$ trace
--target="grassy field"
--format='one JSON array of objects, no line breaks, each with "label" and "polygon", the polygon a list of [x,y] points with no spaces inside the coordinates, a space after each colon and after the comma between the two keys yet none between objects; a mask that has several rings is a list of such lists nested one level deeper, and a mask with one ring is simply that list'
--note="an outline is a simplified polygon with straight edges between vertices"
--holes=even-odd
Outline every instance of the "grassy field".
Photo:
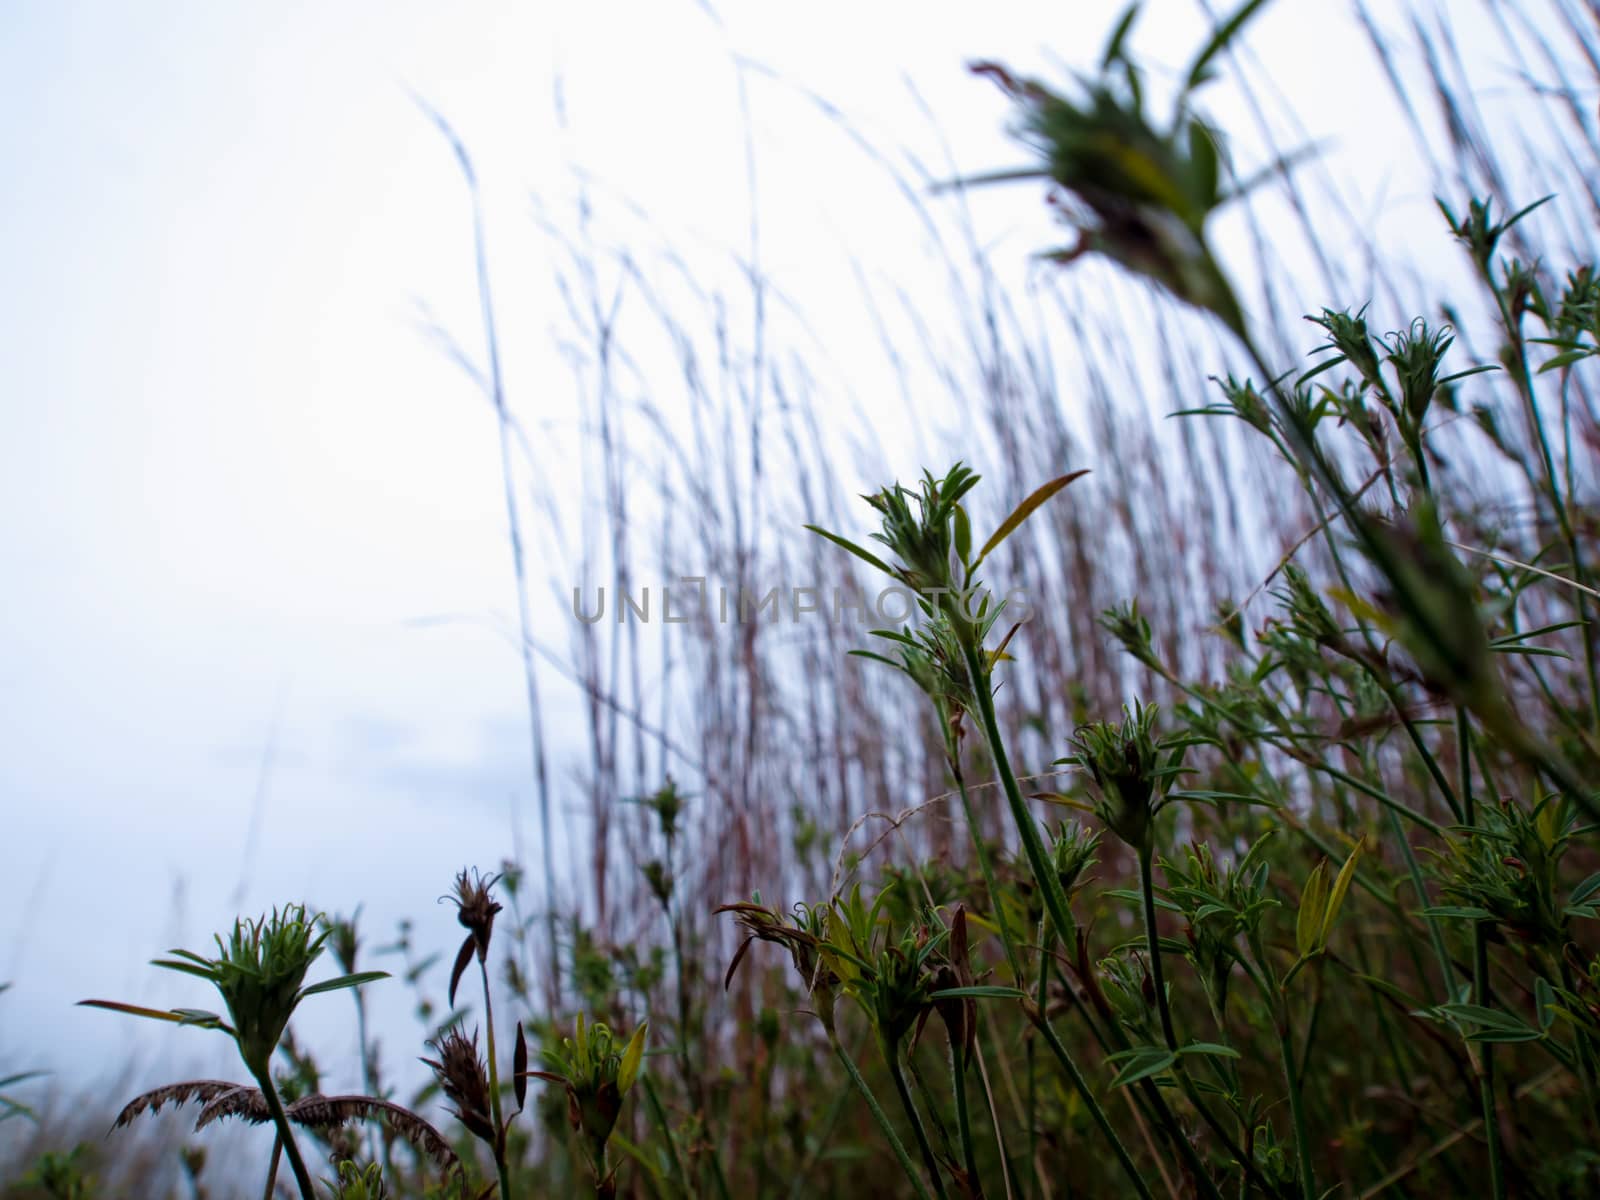
[{"label": "grassy field", "polygon": [[[974,64],[973,88],[998,87],[1012,104],[1020,164],[1003,183],[1033,189],[1062,226],[1026,289],[1006,289],[968,218],[967,198],[1000,178],[950,179],[869,147],[943,250],[950,286],[936,298],[861,292],[915,411],[953,404],[968,433],[924,474],[848,499],[826,399],[774,281],[751,269],[733,330],[727,302],[557,230],[595,502],[574,577],[632,583],[702,573],[731,599],[781,589],[775,610],[724,622],[713,600],[672,627],[574,621],[564,669],[585,695],[588,772],[575,786],[549,768],[547,634],[529,625],[527,529],[547,511],[518,469],[528,436],[503,388],[481,236],[488,396],[499,417],[543,858],[440,868],[437,885],[459,912],[460,944],[423,946],[296,903],[259,915],[218,914],[219,940],[156,963],[192,977],[196,1009],[148,1010],[130,995],[87,1002],[237,1046],[238,1070],[131,1097],[38,1101],[39,1080],[0,1070],[3,1196],[140,1196],[1167,1197],[1589,1197],[1600,1188],[1600,684],[1597,383],[1600,28],[1575,2],[1549,0],[1521,13],[1472,8],[1523,77],[1518,100],[1552,130],[1545,155],[1503,143],[1445,19],[1420,6],[1402,37],[1357,5],[1438,184],[1438,215],[1458,258],[1421,283],[1387,268],[1382,244],[1356,267],[1331,253],[1361,228],[1297,146],[1236,162],[1206,103],[1223,86],[1243,121],[1271,109],[1270,72],[1241,48],[1260,3],[1224,15],[1177,76],[1140,67],[1132,12],[1080,80],[1037,81],[998,63]],[[300,1004],[346,1007],[363,1051],[360,1094],[328,1096],[290,1021]],[[363,994],[409,987],[431,1083],[414,1095],[374,1047]],[[554,825],[585,857],[581,896],[554,889]],[[645,342],[670,347],[679,377],[636,379]],[[624,285],[647,302],[614,328],[606,297]],[[835,595],[888,617],[829,621]],[[926,333],[935,306],[966,332],[956,343]],[[671,454],[642,481],[636,467],[665,431]],[[234,1122],[271,1131],[263,1141],[216,1138]],[[793,613],[802,580],[823,611]],[[1292,241],[1313,271],[1282,271]]]}]

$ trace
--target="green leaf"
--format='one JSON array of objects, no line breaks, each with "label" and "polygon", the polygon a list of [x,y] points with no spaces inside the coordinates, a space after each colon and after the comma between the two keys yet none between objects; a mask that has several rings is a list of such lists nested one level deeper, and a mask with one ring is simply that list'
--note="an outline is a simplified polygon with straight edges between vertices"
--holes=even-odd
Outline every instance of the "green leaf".
[{"label": "green leaf", "polygon": [[1554,1023],[1555,1015],[1554,1007],[1556,998],[1552,986],[1540,975],[1535,980],[1534,990],[1537,1019],[1541,1030],[1548,1031]]},{"label": "green leaf", "polygon": [[1600,891],[1600,872],[1596,872],[1575,887],[1569,898],[1568,905],[1577,906],[1582,905],[1593,896]]},{"label": "green leaf", "polygon": [[1502,223],[1501,228],[1502,232],[1510,229],[1533,212],[1555,198],[1554,192],[1541,198],[1529,204]]},{"label": "green leaf", "polygon": [[984,985],[977,985],[938,990],[932,993],[929,998],[935,1000],[966,998],[986,998],[1015,999],[1025,997],[1028,993],[1012,987]]},{"label": "green leaf", "polygon": [[847,655],[879,662],[897,670],[904,671],[903,665],[875,652],[859,649],[851,649],[846,651]]},{"label": "green leaf", "polygon": [[1314,953],[1319,947],[1319,940],[1326,913],[1327,892],[1326,861],[1319,861],[1308,877],[1303,887],[1297,915],[1296,932],[1296,945],[1299,956],[1304,958]]},{"label": "green leaf", "polygon": [[1352,881],[1356,864],[1364,848],[1365,840],[1363,836],[1358,840],[1334,881],[1328,897],[1325,916],[1320,931],[1320,947],[1326,947],[1330,939],[1333,927]]},{"label": "green leaf", "polygon": [[169,954],[186,960],[197,965],[210,968],[214,965],[213,961],[195,953],[179,948],[169,949]]},{"label": "green leaf", "polygon": [[1421,911],[1421,915],[1426,918],[1473,920],[1494,920],[1492,913],[1480,907],[1468,906],[1446,906],[1429,907]]},{"label": "green leaf", "polygon": [[969,518],[964,507],[959,503],[954,506],[953,524],[954,538],[954,547],[959,561],[965,566],[970,559],[971,547],[971,527]]},{"label": "green leaf", "polygon": [[1437,384],[1440,388],[1465,378],[1488,372],[1502,370],[1500,364],[1486,363],[1438,378]]},{"label": "green leaf", "polygon": [[618,1070],[617,1083],[619,1094],[626,1094],[637,1078],[642,1060],[648,1022],[638,1025],[629,1041],[625,1050]]},{"label": "green leaf", "polygon": [[1207,68],[1213,58],[1228,46],[1246,24],[1264,4],[1266,0],[1249,0],[1231,17],[1218,26],[1189,69],[1188,78],[1184,89],[1185,93],[1195,90],[1207,78]]},{"label": "green leaf", "polygon": [[1416,999],[1390,981],[1367,975],[1358,974],[1353,977],[1408,1009],[1414,1009],[1418,1003]]},{"label": "green leaf", "polygon": [[[94,1007],[130,1015],[182,1025],[196,1023],[193,1014],[199,1010],[159,1010],[118,1002],[92,999],[77,1002],[81,1006]],[[218,1019],[218,1028],[227,1029]]]},{"label": "green leaf", "polygon": [[1196,1054],[1237,1059],[1241,1057],[1238,1051],[1228,1046],[1216,1043],[1206,1042],[1194,1042],[1180,1048],[1180,1054]]},{"label": "green leaf", "polygon": [[1480,1030],[1467,1035],[1469,1040],[1484,1042],[1514,1042],[1538,1040],[1544,1035],[1541,1031],[1525,1024],[1520,1018],[1506,1012],[1473,1004],[1457,1003],[1438,1006],[1437,1011],[1458,1021],[1480,1026]]},{"label": "green leaf", "polygon": [[832,542],[896,580],[900,577],[893,568],[870,552],[842,537],[817,526],[807,524],[804,528]]},{"label": "green leaf", "polygon": [[[1132,889],[1107,889],[1102,895],[1113,898],[1131,901],[1142,905],[1143,901],[1142,892]],[[1177,904],[1161,896],[1155,896],[1154,901],[1156,907],[1174,913],[1182,913],[1183,909]]]},{"label": "green leaf", "polygon": [[1500,1044],[1511,1043],[1519,1043],[1540,1040],[1544,1035],[1542,1031],[1527,1027],[1516,1030],[1481,1030],[1468,1035],[1467,1040],[1475,1042]]},{"label": "green leaf", "polygon": [[986,542],[973,565],[973,570],[1038,508],[1076,479],[1088,473],[1088,469],[1081,469],[1048,482],[1037,489],[1020,503]]},{"label": "green leaf", "polygon": [[389,973],[385,971],[367,971],[337,977],[302,989],[299,994],[299,1000],[312,995],[360,986],[366,983],[389,977]]},{"label": "green leaf", "polygon": [[1534,646],[1491,644],[1490,650],[1495,653],[1521,655],[1535,657],[1546,657],[1566,659],[1570,657],[1565,652],[1552,648]]},{"label": "green leaf", "polygon": [[1537,369],[1540,374],[1550,371],[1570,366],[1591,356],[1595,353],[1595,348],[1583,347],[1562,352],[1549,359]]},{"label": "green leaf", "polygon": [[1111,1087],[1118,1088],[1167,1070],[1177,1061],[1177,1054],[1162,1047],[1142,1047],[1111,1056],[1112,1060],[1122,1060],[1124,1065],[1112,1082]]},{"label": "green leaf", "polygon": [[1170,801],[1190,801],[1220,806],[1224,802],[1234,803],[1271,808],[1278,808],[1277,802],[1261,796],[1233,792],[1209,790],[1174,790],[1167,795]]},{"label": "green leaf", "polygon": [[178,1008],[171,1010],[181,1018],[180,1023],[211,1028],[222,1028],[222,1019],[220,1015],[212,1011],[187,1008]]},{"label": "green leaf", "polygon": [[1195,173],[1195,194],[1209,201],[1216,195],[1220,168],[1219,155],[1212,131],[1201,120],[1190,120],[1188,133],[1189,151],[1192,167]]},{"label": "green leaf", "polygon": [[1141,3],[1135,2],[1124,11],[1113,31],[1102,56],[1101,65],[1102,71],[1123,57],[1125,44],[1138,15]]},{"label": "green leaf", "polygon": [[151,965],[188,974],[212,982],[216,980],[217,976],[215,970],[210,967],[200,967],[187,962],[157,959],[151,961]]},{"label": "green leaf", "polygon": [[1515,643],[1546,634],[1563,631],[1570,628],[1581,627],[1584,622],[1574,620],[1557,622],[1536,628],[1513,633],[1491,640],[1491,647],[1497,647]]}]

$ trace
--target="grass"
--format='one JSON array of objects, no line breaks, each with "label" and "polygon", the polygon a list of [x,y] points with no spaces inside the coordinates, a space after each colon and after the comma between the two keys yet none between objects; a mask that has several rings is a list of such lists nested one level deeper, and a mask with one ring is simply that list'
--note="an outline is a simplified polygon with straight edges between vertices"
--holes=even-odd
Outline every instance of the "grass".
[{"label": "grass", "polygon": [[[766,356],[731,350],[720,314],[708,336],[632,263],[612,264],[684,362],[678,488],[661,481],[664,546],[738,588],[787,570],[869,594],[881,581],[918,597],[904,623],[873,632],[821,621],[796,643],[761,623],[690,622],[660,661],[585,625],[576,659],[592,737],[586,896],[564,902],[547,856],[537,886],[521,863],[458,875],[450,893],[464,930],[441,1008],[433,998],[436,948],[396,941],[397,980],[362,968],[358,925],[291,906],[235,925],[212,959],[180,951],[157,963],[216,988],[225,1012],[91,1003],[231,1037],[249,1082],[193,1079],[134,1097],[115,1124],[196,1103],[201,1127],[229,1117],[274,1131],[251,1187],[310,1196],[810,1196],[1580,1197],[1600,1185],[1600,853],[1600,705],[1593,626],[1600,284],[1586,244],[1508,180],[1458,78],[1448,27],[1429,28],[1427,67],[1457,172],[1438,208],[1468,281],[1394,331],[1369,325],[1369,293],[1307,295],[1296,342],[1214,250],[1217,225],[1285,178],[1232,163],[1201,105],[1260,4],[1218,22],[1157,112],[1154,88],[1131,51],[1135,12],[1113,29],[1096,72],[1064,91],[990,62],[976,68],[1013,103],[1025,164],[1003,175],[1041,188],[1070,231],[1066,249],[1044,251],[1054,288],[1105,266],[1141,282],[1179,426],[1168,451],[1114,398],[1132,334],[1072,308],[1099,435],[1087,443],[1063,419],[1045,352],[982,262],[948,298],[970,328],[988,460],[878,487],[851,510],[802,404],[770,417],[763,396],[801,385]],[[665,398],[630,408],[595,247],[572,244],[574,320],[596,334],[592,401],[604,487],[610,554],[627,559],[629,435]],[[364,1095],[327,1097],[289,1022],[303,998],[350,990]],[[365,1029],[366,988],[413,988],[431,1083],[403,1101]],[[87,1195],[91,1152],[34,1147],[16,1195]],[[511,513],[518,513],[517,428],[496,369],[487,375]],[[533,635],[521,631],[542,822],[549,818]],[[646,664],[664,695],[696,695],[692,720],[647,712]],[[1579,93],[1552,56],[1542,69],[1557,118]],[[748,429],[749,453],[729,463],[708,430]],[[491,358],[497,358],[480,223],[477,243]],[[777,420],[788,459],[765,455],[761,419]],[[307,973],[329,946],[341,974],[307,986]],[[519,524],[512,557],[523,615],[529,612]],[[28,1079],[13,1075],[4,1111],[21,1113]],[[189,1169],[191,1192],[232,1184]],[[1284,550],[1251,568],[1264,533]],[[1550,22],[1505,34],[1519,50]]]}]

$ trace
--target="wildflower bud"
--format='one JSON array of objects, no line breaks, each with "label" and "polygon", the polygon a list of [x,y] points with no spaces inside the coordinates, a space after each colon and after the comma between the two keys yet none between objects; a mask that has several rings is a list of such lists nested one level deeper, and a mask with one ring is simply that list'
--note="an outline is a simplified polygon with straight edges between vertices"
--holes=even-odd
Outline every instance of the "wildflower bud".
[{"label": "wildflower bud", "polygon": [[1138,612],[1137,600],[1130,600],[1126,605],[1105,610],[1098,619],[1100,626],[1121,644],[1125,651],[1142,663],[1152,666],[1158,665],[1152,645],[1151,628],[1147,619]]},{"label": "wildflower bud", "polygon": [[218,939],[221,956],[212,964],[215,984],[228,1007],[242,1059],[258,1076],[266,1072],[298,1001],[300,989],[310,964],[320,955],[327,933],[314,934],[314,924],[303,905],[292,905],[252,921],[238,921],[227,944]]},{"label": "wildflower bud", "polygon": [[1150,851],[1155,800],[1162,775],[1159,760],[1159,748],[1153,735],[1155,707],[1135,707],[1120,726],[1099,721],[1079,726],[1073,737],[1074,754],[1067,759],[1088,772],[1102,794],[1095,812],[1120,839],[1142,853]]},{"label": "wildflower bud", "polygon": [[1418,318],[1407,330],[1390,334],[1385,340],[1388,349],[1387,360],[1393,366],[1400,385],[1403,418],[1409,421],[1413,432],[1419,429],[1439,387],[1439,370],[1444,355],[1455,339],[1448,327],[1431,331],[1425,320]]},{"label": "wildflower bud", "polygon": [[1378,356],[1364,318],[1365,308],[1352,315],[1347,310],[1339,311],[1324,308],[1320,316],[1307,318],[1314,324],[1324,329],[1327,334],[1326,345],[1321,349],[1334,351],[1337,357],[1331,361],[1345,360],[1354,368],[1365,385],[1379,389],[1383,387]]},{"label": "wildflower bud", "polygon": [[643,865],[641,869],[651,892],[664,907],[669,903],[673,892],[673,878],[660,860],[651,860]]},{"label": "wildflower bud", "polygon": [[1051,857],[1063,895],[1071,897],[1082,873],[1097,862],[1095,854],[1100,834],[1085,829],[1080,823],[1074,822],[1057,828],[1052,838]]}]

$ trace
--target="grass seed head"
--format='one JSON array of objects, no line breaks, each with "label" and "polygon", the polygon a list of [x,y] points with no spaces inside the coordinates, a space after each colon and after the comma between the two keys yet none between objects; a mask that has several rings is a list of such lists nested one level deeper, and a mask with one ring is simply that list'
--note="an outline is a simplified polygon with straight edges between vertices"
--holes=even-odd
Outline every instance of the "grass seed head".
[{"label": "grass seed head", "polygon": [[485,1061],[479,1053],[477,1031],[469,1038],[457,1027],[453,1027],[431,1043],[439,1058],[422,1060],[434,1073],[446,1097],[454,1106],[454,1115],[470,1133],[493,1146],[497,1139],[491,1115],[492,1105]]}]

